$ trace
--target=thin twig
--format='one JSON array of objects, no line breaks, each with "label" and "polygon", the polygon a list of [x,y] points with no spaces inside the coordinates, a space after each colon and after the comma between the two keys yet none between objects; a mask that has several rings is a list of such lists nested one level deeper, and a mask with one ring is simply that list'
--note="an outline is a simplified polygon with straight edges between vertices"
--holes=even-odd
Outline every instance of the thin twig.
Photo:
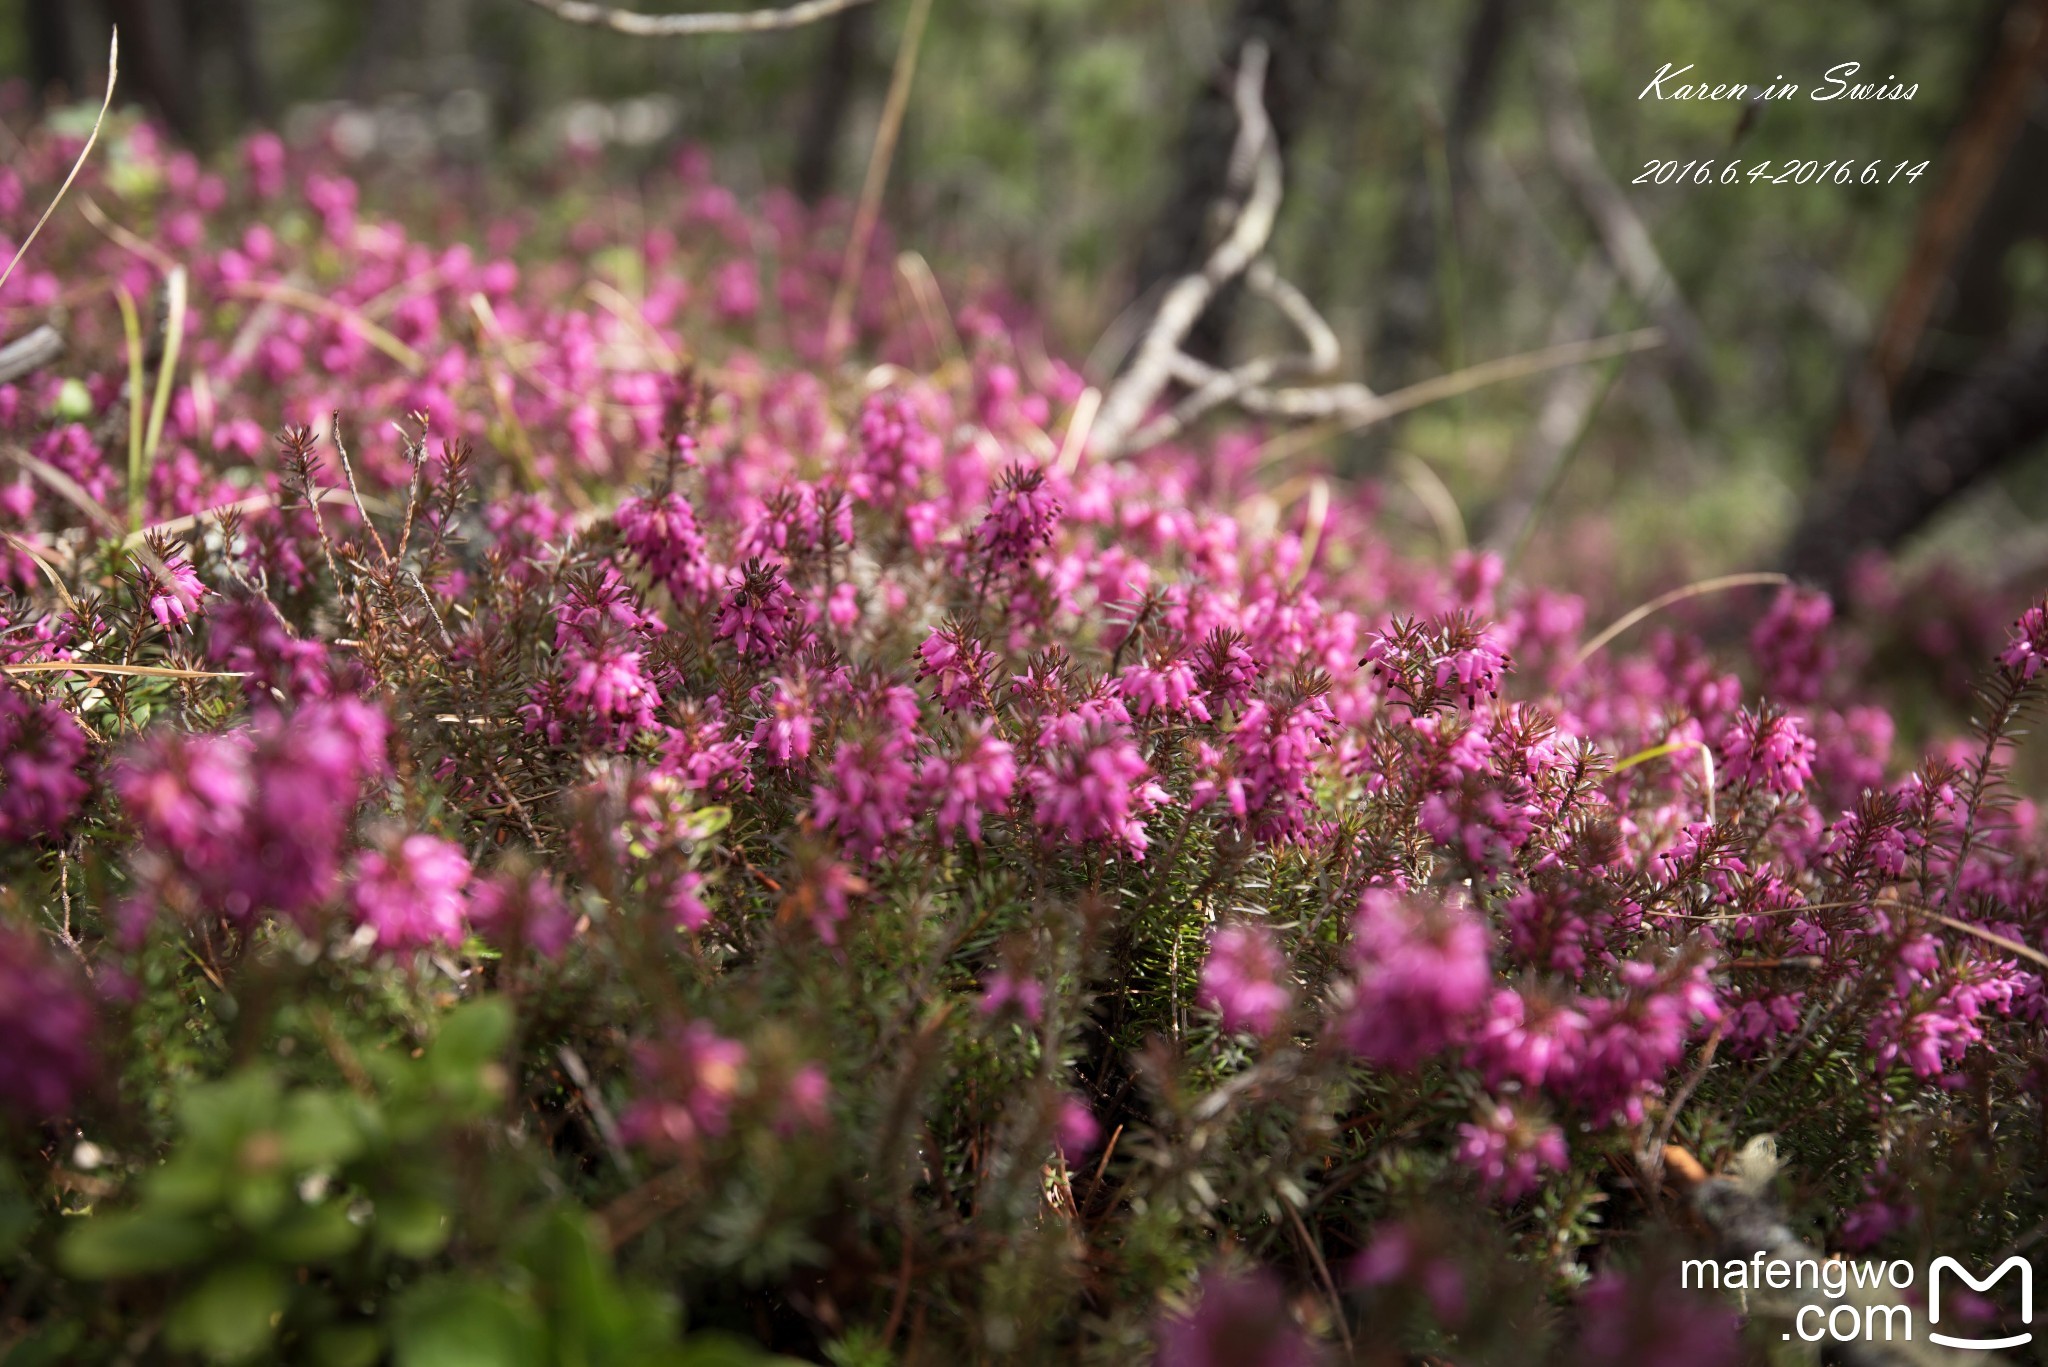
[{"label": "thin twig", "polygon": [[1788,586],[1792,581],[1787,575],[1775,572],[1747,572],[1716,577],[1689,584],[1644,603],[1615,621],[1579,650],[1566,671],[1567,675],[1577,670],[1585,661],[1626,630],[1664,608],[1688,599],[1728,589],[1759,585]]},{"label": "thin twig", "polygon": [[905,112],[932,0],[912,0],[856,211],[850,231],[828,317],[826,336],[828,350],[835,352],[846,344],[854,297],[868,252]]},{"label": "thin twig", "polygon": [[533,5],[563,21],[640,37],[673,37],[767,32],[791,29],[813,23],[867,2],[863,0],[808,0],[779,9],[663,15],[644,14],[576,0],[528,0]]},{"label": "thin twig", "polygon": [[98,138],[115,90],[118,64],[118,27],[111,30],[106,89],[102,104],[86,141],[67,176],[37,222],[17,249],[4,271],[0,271],[0,289],[4,286],[14,270],[54,213],[82,169]]}]

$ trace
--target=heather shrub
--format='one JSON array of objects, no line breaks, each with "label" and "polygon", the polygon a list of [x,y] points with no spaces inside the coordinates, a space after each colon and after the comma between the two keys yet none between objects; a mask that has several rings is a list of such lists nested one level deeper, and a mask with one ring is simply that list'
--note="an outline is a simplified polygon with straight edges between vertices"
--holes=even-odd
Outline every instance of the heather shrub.
[{"label": "heather shrub", "polygon": [[[574,193],[473,218],[444,203],[431,230],[384,211],[322,160],[259,138],[226,173],[163,151],[138,127],[80,182],[117,232],[61,217],[0,298],[7,331],[61,312],[72,354],[0,390],[7,537],[0,563],[0,1032],[0,1336],[12,1362],[892,1362],[1745,1361],[1780,1337],[1768,1310],[1679,1289],[1670,1259],[1723,1237],[1684,1190],[1732,1169],[1815,1246],[1887,1255],[2029,1247],[2043,1225],[2045,870],[2034,810],[2005,780],[2023,721],[2048,686],[2048,606],[2032,605],[1979,665],[1974,732],[1907,755],[1817,596],[1792,587],[1756,599],[1748,649],[1714,647],[1662,616],[1592,651],[1585,607],[1471,555],[1437,566],[1394,554],[1359,490],[1277,505],[1243,435],[1099,462],[1074,421],[1085,383],[994,300],[962,306],[955,334],[892,290],[886,251],[869,263],[853,360],[822,336],[842,224],[774,197],[750,211],[685,162],[623,241]],[[76,149],[44,137],[0,181],[7,232],[25,233]]]}]

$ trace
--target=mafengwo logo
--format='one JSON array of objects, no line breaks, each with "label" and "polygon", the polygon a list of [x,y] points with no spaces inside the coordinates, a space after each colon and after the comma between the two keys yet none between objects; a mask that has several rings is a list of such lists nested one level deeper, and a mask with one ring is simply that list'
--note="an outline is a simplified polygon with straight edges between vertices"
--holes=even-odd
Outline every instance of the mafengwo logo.
[{"label": "mafengwo logo", "polygon": [[[1681,1285],[1691,1288],[1764,1294],[1789,1293],[1789,1301],[1780,1300],[1774,1313],[1789,1315],[1791,1327],[1783,1336],[1809,1343],[1908,1342],[1916,1340],[1916,1309],[1903,1294],[1912,1288],[1917,1270],[1906,1260],[1883,1261],[1776,1257],[1760,1250],[1750,1260],[1689,1260],[1681,1266]],[[1981,1296],[2018,1271],[2020,1323],[2031,1327],[2033,1314],[2033,1268],[2026,1258],[2015,1253],[1982,1279],[1953,1256],[1938,1256],[1927,1270],[1925,1340],[1951,1349],[1988,1351],[2025,1346],[2033,1340],[2032,1330],[1999,1337],[1973,1337],[1944,1330],[1944,1285],[1959,1280]],[[1956,1331],[1965,1319],[1951,1290],[1947,1300],[1947,1328]]]},{"label": "mafengwo logo", "polygon": [[1928,1277],[1928,1316],[1930,1341],[1944,1346],[1962,1349],[1990,1350],[2022,1346],[2032,1341],[2032,1331],[1997,1339],[1975,1339],[1956,1337],[1939,1332],[1934,1328],[1941,1320],[1941,1278],[1944,1270],[1951,1271],[1978,1293],[1986,1293],[2009,1272],[2017,1269],[2020,1275],[2021,1319],[2023,1324],[2031,1325],[2033,1300],[2032,1266],[2024,1257],[2014,1254],[1985,1279],[1980,1280],[1954,1258],[1947,1256],[1938,1257],[1930,1267]]}]

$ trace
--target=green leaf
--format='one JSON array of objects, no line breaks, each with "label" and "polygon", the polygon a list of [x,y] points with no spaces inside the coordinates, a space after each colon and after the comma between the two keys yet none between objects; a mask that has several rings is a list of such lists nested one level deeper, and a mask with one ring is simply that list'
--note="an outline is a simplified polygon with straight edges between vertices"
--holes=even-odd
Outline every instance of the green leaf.
[{"label": "green leaf", "polygon": [[515,1301],[496,1288],[479,1282],[444,1280],[422,1284],[404,1297],[395,1314],[394,1339],[396,1367],[539,1367],[545,1359],[545,1330],[530,1305]]},{"label": "green leaf", "polygon": [[144,1179],[144,1191],[151,1208],[171,1213],[198,1214],[215,1209],[224,1199],[232,1173],[226,1162],[188,1149],[173,1154],[167,1162]]},{"label": "green leaf", "polygon": [[266,1068],[250,1068],[218,1082],[195,1086],[186,1091],[180,1102],[180,1116],[188,1141],[221,1156],[233,1156],[246,1135],[275,1123],[282,1088],[276,1076]]},{"label": "green leaf", "polygon": [[382,1335],[372,1326],[339,1326],[323,1330],[313,1337],[309,1345],[310,1358],[319,1367],[372,1367],[380,1360],[383,1346]]},{"label": "green leaf", "polygon": [[415,1195],[397,1194],[378,1198],[375,1204],[374,1231],[379,1243],[403,1257],[425,1258],[437,1253],[445,1244],[450,1234],[450,1222],[446,1211],[436,1201]]},{"label": "green leaf", "polygon": [[288,1300],[292,1285],[279,1268],[259,1263],[239,1262],[217,1269],[174,1309],[167,1326],[167,1338],[172,1347],[198,1350],[218,1361],[235,1362],[254,1356],[270,1343]]},{"label": "green leaf", "polygon": [[430,1073],[438,1080],[470,1077],[501,1054],[510,1041],[513,1019],[510,1005],[501,996],[488,996],[463,1004],[449,1014],[427,1053],[426,1060]]},{"label": "green leaf", "polygon": [[17,1343],[0,1361],[0,1367],[63,1367],[78,1360],[76,1355],[81,1331],[74,1322],[61,1322],[46,1327]]},{"label": "green leaf", "polygon": [[264,1235],[262,1246],[279,1261],[293,1264],[320,1263],[339,1257],[354,1247],[363,1233],[338,1203],[330,1203],[301,1207],[285,1216]]},{"label": "green leaf", "polygon": [[139,1211],[85,1218],[65,1238],[60,1250],[60,1263],[71,1276],[94,1280],[142,1275],[172,1270],[199,1262],[215,1247],[214,1232],[195,1220],[148,1211]]},{"label": "green leaf", "polygon": [[358,1156],[365,1144],[357,1104],[353,1099],[330,1091],[301,1091],[286,1098],[279,1127],[284,1161],[294,1171],[337,1167]]}]

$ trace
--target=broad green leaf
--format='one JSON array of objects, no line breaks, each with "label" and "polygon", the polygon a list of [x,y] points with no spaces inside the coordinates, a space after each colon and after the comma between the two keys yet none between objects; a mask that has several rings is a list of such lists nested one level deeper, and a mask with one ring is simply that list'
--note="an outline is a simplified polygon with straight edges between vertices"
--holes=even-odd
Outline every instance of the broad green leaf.
[{"label": "broad green leaf", "polygon": [[329,1202],[320,1205],[302,1206],[283,1217],[263,1236],[262,1247],[280,1261],[290,1263],[322,1263],[346,1253],[360,1241],[362,1230],[350,1220],[340,1204]]},{"label": "broad green leaf", "polygon": [[290,1295],[291,1284],[281,1270],[265,1263],[236,1262],[216,1270],[175,1308],[167,1325],[166,1336],[172,1347],[199,1350],[218,1362],[236,1362],[252,1357],[271,1342]]},{"label": "broad green leaf", "polygon": [[531,1306],[515,1301],[494,1287],[476,1282],[444,1280],[422,1284],[402,1300],[394,1320],[395,1367],[539,1367],[547,1360],[545,1331]]},{"label": "broad green leaf", "polygon": [[195,1220],[145,1210],[85,1218],[64,1237],[59,1260],[70,1275],[94,1280],[142,1275],[172,1270],[197,1263],[215,1248],[216,1238],[207,1226]]},{"label": "broad green leaf", "polygon": [[381,1197],[376,1201],[373,1228],[378,1242],[404,1258],[426,1258],[436,1253],[445,1245],[450,1233],[448,1213],[437,1203],[424,1197],[403,1194]]}]

